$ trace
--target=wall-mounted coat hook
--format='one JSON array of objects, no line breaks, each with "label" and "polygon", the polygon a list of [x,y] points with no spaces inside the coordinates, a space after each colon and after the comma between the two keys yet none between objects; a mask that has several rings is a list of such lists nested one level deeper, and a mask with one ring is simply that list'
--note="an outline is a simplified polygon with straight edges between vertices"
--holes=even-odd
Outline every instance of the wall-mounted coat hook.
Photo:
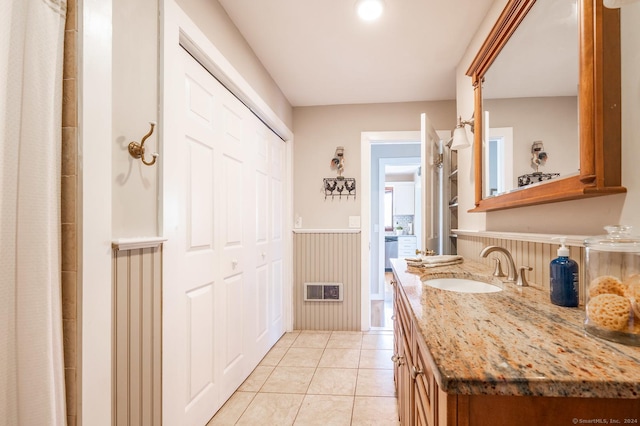
[{"label": "wall-mounted coat hook", "polygon": [[154,165],[159,155],[157,152],[152,153],[152,160],[147,162],[144,158],[145,149],[144,146],[145,141],[150,137],[154,130],[156,123],[154,122],[149,122],[150,126],[150,130],[147,134],[143,136],[140,143],[134,141],[130,142],[128,146],[128,150],[130,154],[133,158],[140,158],[143,163],[148,166]]}]

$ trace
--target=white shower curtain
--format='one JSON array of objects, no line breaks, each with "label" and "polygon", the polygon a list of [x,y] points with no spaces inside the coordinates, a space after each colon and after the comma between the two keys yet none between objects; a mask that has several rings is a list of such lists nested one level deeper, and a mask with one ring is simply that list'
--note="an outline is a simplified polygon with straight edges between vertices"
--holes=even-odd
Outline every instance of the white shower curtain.
[{"label": "white shower curtain", "polygon": [[0,21],[0,323],[0,425],[66,425],[62,337],[60,270],[60,161],[63,40],[66,9],[66,0],[1,0]]}]

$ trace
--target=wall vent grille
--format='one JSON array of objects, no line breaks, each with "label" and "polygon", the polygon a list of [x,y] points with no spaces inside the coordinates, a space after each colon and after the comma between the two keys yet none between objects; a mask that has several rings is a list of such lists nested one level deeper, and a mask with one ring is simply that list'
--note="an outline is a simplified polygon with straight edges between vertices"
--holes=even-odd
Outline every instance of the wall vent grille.
[{"label": "wall vent grille", "polygon": [[343,302],[343,283],[304,283],[305,288],[304,295],[304,301],[308,301]]}]

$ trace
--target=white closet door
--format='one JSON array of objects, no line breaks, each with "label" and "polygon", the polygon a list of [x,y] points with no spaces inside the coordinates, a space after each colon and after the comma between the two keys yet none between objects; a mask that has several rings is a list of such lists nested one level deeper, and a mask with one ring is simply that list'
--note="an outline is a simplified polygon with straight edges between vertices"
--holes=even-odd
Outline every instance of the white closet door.
[{"label": "white closet door", "polygon": [[270,279],[269,239],[268,231],[270,218],[269,203],[270,194],[269,183],[269,149],[270,145],[269,138],[270,131],[260,122],[256,118],[256,127],[254,128],[255,144],[254,181],[255,185],[254,200],[255,221],[253,226],[255,233],[255,290],[254,309],[256,314],[252,337],[252,344],[256,347],[255,359],[257,363],[264,356],[271,346],[269,335],[269,309],[270,297],[269,293]]},{"label": "white closet door", "polygon": [[246,287],[250,290],[246,299],[253,308],[253,315],[247,329],[250,336],[248,345],[254,349],[253,356],[256,365],[284,332],[283,281],[283,202],[285,155],[285,143],[256,118],[254,121],[253,160],[253,175],[252,180],[254,192],[247,194],[253,197],[254,264],[254,274]]},{"label": "white closet door", "polygon": [[210,81],[211,76],[184,51],[173,72],[183,90],[175,93],[174,121],[176,132],[164,142],[165,179],[164,196],[165,234],[169,240],[165,246],[164,257],[166,264],[164,269],[163,316],[163,376],[164,384],[163,399],[165,404],[173,404],[164,421],[188,425],[203,425],[210,419],[212,407],[219,405],[220,385],[215,371],[216,357],[221,355],[217,342],[216,330],[220,328],[214,312],[219,296],[218,287],[224,285],[220,278],[220,236],[216,232],[216,213],[222,201],[215,192],[220,156],[219,141],[221,137],[219,94]]},{"label": "white closet door", "polygon": [[166,119],[167,129],[163,155],[163,212],[167,241],[164,252],[163,335],[163,413],[166,424],[204,425],[240,385],[284,331],[283,312],[284,273],[283,268],[283,199],[285,168],[285,144],[186,52],[181,50],[180,61],[166,71],[167,77],[178,84],[169,86],[165,94],[172,104]]},{"label": "white closet door", "polygon": [[285,279],[284,264],[284,237],[283,233],[284,219],[284,198],[286,167],[286,159],[285,142],[269,131],[269,208],[270,212],[268,226],[268,253],[270,269],[269,296],[269,322],[270,344],[273,345],[284,333],[284,284]]},{"label": "white closet door", "polygon": [[255,196],[255,186],[252,171],[256,142],[254,135],[255,117],[242,103],[223,87],[215,82],[219,89],[221,102],[221,112],[222,138],[220,142],[221,156],[219,187],[220,206],[219,210],[221,239],[220,253],[221,257],[221,285],[215,317],[221,320],[220,337],[218,348],[220,352],[221,397],[224,401],[238,388],[251,371],[254,359],[253,354],[255,350],[250,338],[253,332],[256,313],[254,307],[256,296],[256,285],[254,261],[255,246],[254,227],[255,214],[252,202]]}]

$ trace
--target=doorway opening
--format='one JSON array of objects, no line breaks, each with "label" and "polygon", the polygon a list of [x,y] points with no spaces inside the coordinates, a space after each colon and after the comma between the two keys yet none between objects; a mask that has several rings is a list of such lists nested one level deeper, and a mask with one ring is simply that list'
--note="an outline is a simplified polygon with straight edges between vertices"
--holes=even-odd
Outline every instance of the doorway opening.
[{"label": "doorway opening", "polygon": [[371,240],[377,240],[377,245],[372,244],[370,288],[371,329],[392,329],[393,301],[392,275],[390,259],[414,256],[416,249],[420,248],[421,216],[420,211],[422,203],[421,196],[422,189],[421,180],[421,151],[420,142],[409,140],[398,142],[379,141],[371,145],[371,180],[372,184],[370,206],[373,229]]}]

